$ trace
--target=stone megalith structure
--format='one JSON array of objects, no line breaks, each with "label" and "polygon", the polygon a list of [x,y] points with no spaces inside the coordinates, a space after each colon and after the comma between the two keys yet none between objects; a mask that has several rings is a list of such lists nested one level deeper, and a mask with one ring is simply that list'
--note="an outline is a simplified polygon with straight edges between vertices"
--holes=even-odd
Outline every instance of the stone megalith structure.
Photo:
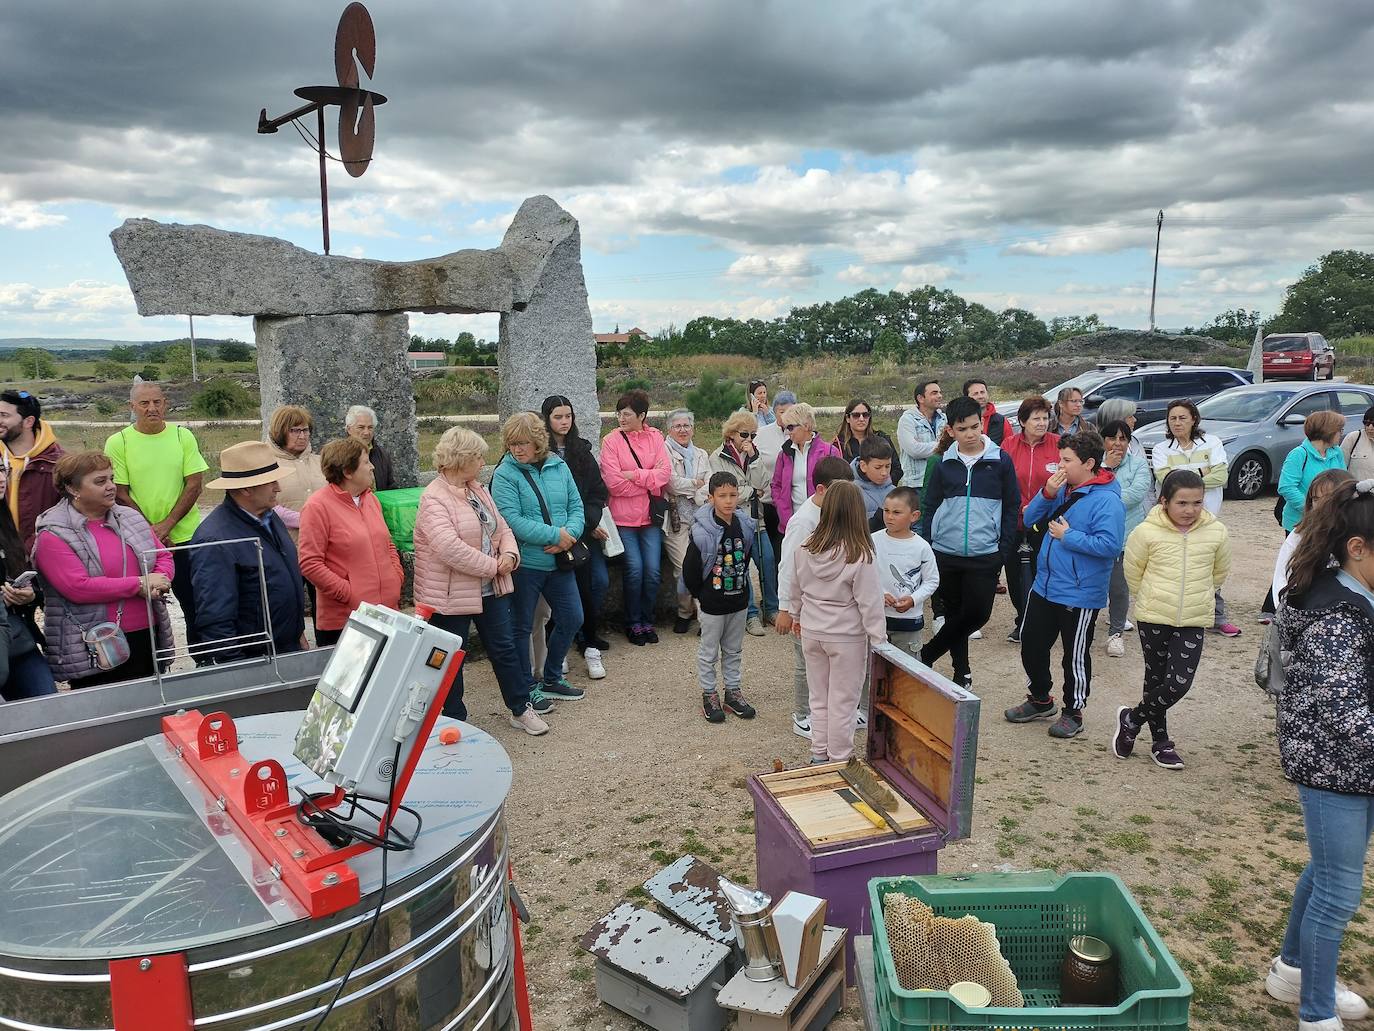
[{"label": "stone megalith structure", "polygon": [[342,434],[346,407],[359,402],[377,409],[379,440],[392,456],[400,483],[415,483],[418,473],[413,380],[405,357],[409,339],[407,312],[473,314],[493,311],[501,316],[499,363],[499,415],[538,407],[550,392],[569,395],[589,432],[596,428],[595,351],[576,220],[549,197],[537,196],[522,203],[499,248],[471,249],[413,262],[385,262],[315,254],[280,239],[131,218],[110,235],[141,315],[233,315],[254,317],[264,422],[280,403],[301,404],[315,416],[320,441]]}]

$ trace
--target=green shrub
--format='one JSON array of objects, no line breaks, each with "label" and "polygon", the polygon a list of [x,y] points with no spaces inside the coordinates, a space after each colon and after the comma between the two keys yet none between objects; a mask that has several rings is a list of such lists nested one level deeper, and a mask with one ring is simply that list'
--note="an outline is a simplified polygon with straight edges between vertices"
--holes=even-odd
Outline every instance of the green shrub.
[{"label": "green shrub", "polygon": [[116,414],[124,407],[120,402],[113,398],[106,396],[101,396],[96,398],[93,405],[97,414],[104,416],[110,416]]},{"label": "green shrub", "polygon": [[690,409],[698,420],[716,421],[725,419],[730,413],[739,408],[744,394],[744,386],[733,380],[721,380],[713,373],[708,372],[702,375],[697,387],[685,396],[685,407]]},{"label": "green shrub", "polygon": [[192,405],[193,410],[204,417],[221,418],[252,414],[257,410],[258,404],[254,397],[238,382],[231,380],[213,380],[208,383],[193,400]]},{"label": "green shrub", "polygon": [[138,374],[144,381],[155,382],[161,379],[161,370],[157,365],[149,364],[143,367]]},{"label": "green shrub", "polygon": [[129,368],[121,362],[106,359],[95,362],[94,373],[98,379],[115,381],[129,379]]}]

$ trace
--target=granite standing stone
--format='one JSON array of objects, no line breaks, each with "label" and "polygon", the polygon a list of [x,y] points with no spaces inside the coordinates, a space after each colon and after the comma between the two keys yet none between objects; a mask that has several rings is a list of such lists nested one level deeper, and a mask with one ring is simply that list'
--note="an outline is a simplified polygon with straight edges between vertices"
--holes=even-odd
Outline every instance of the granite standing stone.
[{"label": "granite standing stone", "polygon": [[503,312],[500,319],[498,412],[503,420],[516,411],[537,410],[549,394],[563,394],[571,400],[584,436],[595,442],[600,440],[599,406],[596,391],[596,355],[586,287],[580,255],[580,230],[577,220],[546,195],[527,199],[520,207],[499,248],[508,255],[520,284],[514,297],[525,302],[524,309]]},{"label": "granite standing stone", "polygon": [[414,486],[418,478],[415,408],[411,373],[405,358],[409,339],[407,314],[280,317],[258,317],[254,321],[261,389],[261,412],[265,424],[273,410],[281,404],[298,404],[311,412],[315,421],[314,447],[317,451],[325,442],[343,436],[347,407],[359,402],[375,409],[378,415],[376,439],[392,458],[397,486]]}]

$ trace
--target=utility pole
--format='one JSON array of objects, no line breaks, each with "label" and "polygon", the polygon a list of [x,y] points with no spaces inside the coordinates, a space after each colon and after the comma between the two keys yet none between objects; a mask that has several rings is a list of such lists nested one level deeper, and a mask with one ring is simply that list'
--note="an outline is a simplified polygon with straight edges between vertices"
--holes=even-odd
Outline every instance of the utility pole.
[{"label": "utility pole", "polygon": [[1157,218],[1157,233],[1154,263],[1149,319],[1149,331],[1152,335],[1155,331],[1155,306],[1159,260],[1160,240],[1164,218],[1164,212],[1160,208]]},{"label": "utility pole", "polygon": [[[191,380],[192,384],[197,384],[202,379],[195,374],[195,315],[186,315],[185,320],[191,324]],[[1154,305],[1150,304],[1150,322],[1154,323]]]}]

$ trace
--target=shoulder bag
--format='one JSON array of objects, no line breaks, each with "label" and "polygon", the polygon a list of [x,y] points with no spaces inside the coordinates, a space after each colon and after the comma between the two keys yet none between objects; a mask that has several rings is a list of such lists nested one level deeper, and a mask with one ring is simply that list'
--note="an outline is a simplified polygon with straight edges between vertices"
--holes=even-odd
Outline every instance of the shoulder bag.
[{"label": "shoulder bag", "polygon": [[[651,523],[662,528],[665,518],[676,512],[676,508],[666,497],[649,491],[649,513]],[[642,471],[644,468],[631,444],[625,431],[619,430],[621,435],[625,442],[637,467]],[[679,527],[673,526],[674,531]]]},{"label": "shoulder bag", "polygon": [[[556,553],[554,557],[557,570],[572,570],[583,565],[589,558],[588,546],[579,538],[570,549]],[[549,510],[534,478],[527,469],[521,468],[521,472],[535,494],[544,520],[549,526],[554,526]]]}]

